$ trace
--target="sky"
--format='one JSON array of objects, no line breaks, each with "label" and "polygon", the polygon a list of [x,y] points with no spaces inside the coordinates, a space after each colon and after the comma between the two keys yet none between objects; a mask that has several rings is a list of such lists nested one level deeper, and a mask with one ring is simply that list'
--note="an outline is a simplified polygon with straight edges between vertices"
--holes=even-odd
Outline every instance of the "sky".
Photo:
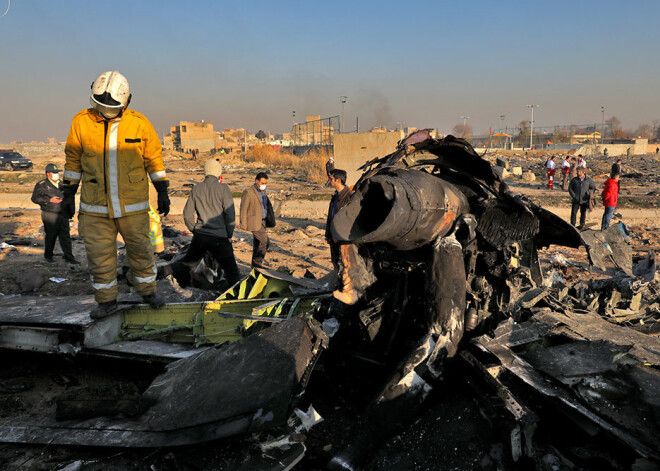
[{"label": "sky", "polygon": [[217,131],[227,127],[288,133],[293,122],[302,122],[305,115],[341,116],[340,96],[348,96],[344,111],[344,130],[355,130],[357,117],[361,132],[382,125],[393,128],[399,125],[435,128],[446,134],[467,115],[467,123],[479,134],[530,119],[528,104],[539,104],[534,113],[535,126],[601,123],[601,106],[605,106],[605,120],[616,115],[627,129],[660,118],[659,2],[653,0],[601,1],[388,1],[198,1],[0,0],[0,15],[10,9],[0,20],[0,142],[43,140],[50,136],[65,141],[73,115],[89,106],[90,83],[105,70],[118,70],[128,78],[133,96],[130,107],[147,116],[161,136],[180,121],[211,121]]}]

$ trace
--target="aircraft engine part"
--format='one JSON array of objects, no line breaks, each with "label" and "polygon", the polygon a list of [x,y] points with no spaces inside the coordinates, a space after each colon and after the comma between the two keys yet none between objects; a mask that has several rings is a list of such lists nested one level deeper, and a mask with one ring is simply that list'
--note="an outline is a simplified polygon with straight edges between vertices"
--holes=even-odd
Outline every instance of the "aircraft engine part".
[{"label": "aircraft engine part", "polygon": [[450,232],[457,217],[469,211],[469,206],[466,198],[458,189],[451,184],[425,172],[417,170],[396,169],[377,174],[360,184],[350,202],[335,215],[331,229],[334,237],[339,241],[358,243],[386,242],[398,250],[409,250],[421,247]]}]

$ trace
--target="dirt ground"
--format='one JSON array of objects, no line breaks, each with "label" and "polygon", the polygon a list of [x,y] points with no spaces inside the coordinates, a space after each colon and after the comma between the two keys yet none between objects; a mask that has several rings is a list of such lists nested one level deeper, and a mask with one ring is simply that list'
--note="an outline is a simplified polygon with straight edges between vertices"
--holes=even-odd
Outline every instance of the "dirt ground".
[{"label": "dirt ground", "polygon": [[[43,230],[37,206],[15,203],[29,196],[35,183],[42,178],[44,166],[52,161],[63,167],[64,155],[31,156],[36,168],[30,172],[0,172],[0,235],[4,243],[0,249],[0,294],[6,296],[59,296],[92,294],[83,243],[77,235],[77,218],[71,221],[74,254],[82,263],[76,267],[65,263],[57,246],[55,264],[46,263],[43,258]],[[478,408],[465,392],[466,385],[458,380],[451,383],[451,372],[446,384],[453,384],[437,395],[417,423],[388,441],[371,461],[370,469],[387,470],[410,469],[424,470],[449,469],[508,469],[495,428],[482,417]],[[265,261],[270,268],[284,267],[298,277],[308,272],[319,278],[331,270],[329,251],[324,239],[325,216],[332,189],[307,182],[298,171],[283,168],[267,169],[228,156],[223,158],[224,179],[238,199],[242,190],[252,184],[255,173],[265,170],[270,174],[269,187],[271,199],[281,201],[277,226],[270,233],[272,247]],[[240,439],[168,450],[100,450],[68,447],[0,446],[0,466],[4,469],[56,470],[77,459],[87,460],[84,469],[137,470],[224,470],[225,458],[249,446],[249,440]],[[660,163],[652,157],[636,157],[623,162],[624,169],[618,213],[629,228],[635,257],[643,256],[648,250],[660,250],[660,199]],[[349,438],[346,434],[357,412],[354,404],[347,403],[334,394],[327,394],[325,403],[313,404],[326,419],[309,434],[307,456],[295,470],[322,469],[327,461]],[[164,224],[183,233],[182,239],[167,239],[169,253],[176,251],[179,243],[190,239],[180,212],[192,185],[203,179],[203,163],[208,156],[203,154],[194,162],[185,154],[169,152],[164,155],[171,184],[173,211],[163,220]],[[544,155],[520,155],[505,156],[511,166],[520,166],[536,174],[537,181],[529,183],[515,176],[507,179],[513,191],[524,195],[566,219],[571,214],[568,193],[559,189],[549,190],[545,187]],[[577,264],[565,276],[568,281],[605,274],[588,266],[584,249],[575,250],[552,246],[540,253],[546,274],[550,269],[548,261],[553,254],[560,253]],[[242,276],[250,272],[251,234],[236,229],[232,242]],[[613,159],[587,158],[590,172],[600,190]],[[588,215],[587,226],[599,229],[602,207]],[[27,286],[25,281],[41,277],[42,285]],[[120,291],[127,294],[129,287],[121,280]],[[0,401],[9,400],[1,395]]]},{"label": "dirt ground", "polygon": [[[33,295],[62,295],[91,293],[84,247],[77,233],[77,218],[71,221],[71,231],[75,256],[83,263],[79,266],[70,266],[63,261],[59,247],[55,249],[57,263],[50,265],[43,260],[43,231],[39,208],[28,201],[34,184],[42,178],[45,165],[52,162],[64,167],[64,154],[31,157],[35,165],[31,172],[0,172],[0,235],[5,243],[14,246],[0,249],[0,294],[17,295],[23,291],[16,281],[17,275],[25,271],[37,271],[44,276],[44,285]],[[325,216],[333,189],[304,181],[304,175],[294,169],[261,167],[257,164],[248,164],[230,154],[222,157],[224,182],[230,186],[238,204],[242,190],[251,185],[256,172],[267,171],[270,175],[268,190],[272,201],[281,201],[277,226],[270,231],[271,250],[266,260],[268,266],[274,268],[284,267],[299,277],[308,271],[318,278],[331,271],[329,251],[324,239]],[[632,233],[631,241],[636,255],[643,255],[647,250],[660,250],[660,198],[660,162],[651,156],[634,156],[623,162],[624,176],[621,180],[621,191],[617,213],[612,222],[623,221]],[[511,167],[519,166],[536,174],[537,180],[530,183],[511,175],[506,180],[514,192],[524,195],[568,221],[570,214],[570,196],[556,184],[553,190],[546,189],[544,164],[547,157],[543,151],[532,155],[516,154],[503,156]],[[181,211],[191,187],[203,179],[203,163],[210,155],[201,154],[195,162],[188,155],[167,151],[164,155],[171,186],[172,212],[162,221],[166,225],[187,234]],[[237,228],[233,240],[235,254],[242,276],[249,272],[252,235]],[[614,159],[601,157],[587,159],[589,171],[600,191]],[[587,228],[599,228],[603,208],[598,207],[587,215]],[[562,247],[561,251],[567,257],[586,262],[584,250],[572,251]],[[558,250],[552,246],[541,255],[554,253]],[[169,241],[169,253],[178,249]],[[497,154],[486,156],[494,162]],[[50,278],[67,279],[58,283]]]}]

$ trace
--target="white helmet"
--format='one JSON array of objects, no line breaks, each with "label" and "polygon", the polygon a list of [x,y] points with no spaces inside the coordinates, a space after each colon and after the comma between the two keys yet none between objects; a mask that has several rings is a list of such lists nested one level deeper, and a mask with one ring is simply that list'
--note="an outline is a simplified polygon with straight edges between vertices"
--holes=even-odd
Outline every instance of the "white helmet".
[{"label": "white helmet", "polygon": [[91,106],[98,111],[104,117],[108,119],[114,118],[129,105],[131,97],[129,84],[126,78],[117,71],[109,71],[102,73],[91,85],[92,93],[90,99]]}]

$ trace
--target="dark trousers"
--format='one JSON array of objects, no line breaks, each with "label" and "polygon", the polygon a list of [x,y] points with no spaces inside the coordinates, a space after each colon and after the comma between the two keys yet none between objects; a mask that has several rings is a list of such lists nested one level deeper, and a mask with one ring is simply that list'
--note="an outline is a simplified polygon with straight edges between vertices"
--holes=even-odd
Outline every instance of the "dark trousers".
[{"label": "dark trousers", "polygon": [[73,259],[72,246],[69,230],[69,220],[60,213],[42,211],[41,216],[45,231],[45,244],[44,257],[52,257],[56,239],[59,239],[60,246],[64,255],[65,259]]},{"label": "dark trousers", "polygon": [[251,263],[252,267],[263,267],[263,263],[267,252],[269,248],[270,242],[266,231],[265,226],[262,221],[262,226],[260,230],[252,232],[253,236],[253,250],[252,259]]},{"label": "dark trousers", "polygon": [[573,203],[571,209],[571,215],[570,219],[571,225],[575,226],[576,224],[577,212],[580,211],[580,223],[578,227],[584,226],[586,219],[586,214],[588,207],[588,203],[581,204],[577,203]]},{"label": "dark trousers", "polygon": [[231,242],[228,238],[218,237],[202,234],[195,233],[187,252],[179,266],[173,269],[177,271],[181,270],[181,266],[185,266],[188,270],[194,269],[199,262],[204,256],[207,251],[212,255],[224,272],[228,282],[231,286],[239,280],[240,276],[233,252],[233,246]]},{"label": "dark trousers", "polygon": [[330,250],[331,259],[333,266],[335,270],[339,270],[340,252],[339,244],[331,240],[331,241],[328,242]]}]

